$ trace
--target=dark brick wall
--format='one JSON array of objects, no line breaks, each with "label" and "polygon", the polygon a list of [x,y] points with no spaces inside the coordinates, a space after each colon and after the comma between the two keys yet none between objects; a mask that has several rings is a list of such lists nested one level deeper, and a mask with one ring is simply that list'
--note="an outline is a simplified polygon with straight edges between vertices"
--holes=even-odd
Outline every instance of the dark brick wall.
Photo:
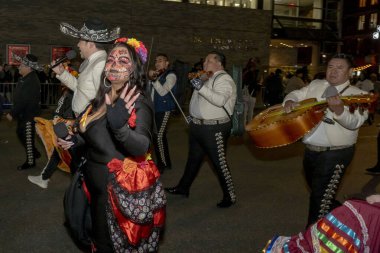
[{"label": "dark brick wall", "polygon": [[59,23],[65,21],[77,27],[81,27],[85,19],[90,16],[98,16],[112,26],[119,25],[122,30],[122,35],[137,38],[145,43],[148,50],[152,48],[152,57],[158,52],[166,52],[171,59],[178,59],[193,64],[215,47],[222,50],[227,56],[227,67],[233,64],[244,66],[248,58],[255,56],[260,57],[263,65],[268,65],[271,24],[271,12],[267,11],[180,3],[159,1],[160,0],[83,0],[79,1],[61,0],[7,0],[1,0],[1,18],[2,28],[0,32],[0,58],[2,62],[6,62],[6,44],[30,44],[32,52],[39,57],[41,63],[50,63],[51,46],[75,46],[78,40],[64,35],[59,31]]}]

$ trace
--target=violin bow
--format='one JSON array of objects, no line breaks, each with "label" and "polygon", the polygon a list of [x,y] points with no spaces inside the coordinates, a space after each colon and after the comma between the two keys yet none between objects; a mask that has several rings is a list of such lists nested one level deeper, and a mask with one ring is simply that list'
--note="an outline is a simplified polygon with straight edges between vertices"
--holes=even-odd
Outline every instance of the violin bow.
[{"label": "violin bow", "polygon": [[151,56],[151,54],[153,46],[154,41],[154,37],[152,35],[150,47],[148,55],[148,58],[146,68],[146,75],[148,76],[149,67]]},{"label": "violin bow", "polygon": [[187,124],[189,124],[191,120],[189,116],[188,118],[184,113],[180,105],[174,95],[171,90],[168,90],[170,93],[177,106],[184,118]]}]

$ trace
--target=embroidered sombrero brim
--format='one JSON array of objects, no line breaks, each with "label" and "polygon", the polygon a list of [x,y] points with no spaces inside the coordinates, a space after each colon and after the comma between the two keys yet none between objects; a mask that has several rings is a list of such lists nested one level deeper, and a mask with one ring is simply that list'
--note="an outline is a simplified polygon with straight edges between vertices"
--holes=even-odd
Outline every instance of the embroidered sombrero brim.
[{"label": "embroidered sombrero brim", "polygon": [[106,29],[100,30],[93,30],[86,27],[86,25],[82,25],[84,26],[79,30],[67,23],[62,22],[61,24],[60,22],[60,28],[61,32],[65,34],[70,36],[88,41],[97,42],[102,43],[111,42],[117,39],[120,35],[120,27],[115,27],[114,29],[110,30]]},{"label": "embroidered sombrero brim", "polygon": [[17,61],[29,67],[30,67],[35,70],[39,71],[43,71],[44,69],[43,67],[38,64],[38,62],[34,62],[29,60],[24,56],[25,57],[22,57],[13,53],[12,52],[12,57]]}]

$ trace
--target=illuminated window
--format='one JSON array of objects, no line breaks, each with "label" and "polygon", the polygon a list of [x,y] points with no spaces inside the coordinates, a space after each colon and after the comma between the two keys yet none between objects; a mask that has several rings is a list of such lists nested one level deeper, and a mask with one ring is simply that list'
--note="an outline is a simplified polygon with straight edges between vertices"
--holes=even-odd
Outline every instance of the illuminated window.
[{"label": "illuminated window", "polygon": [[[275,10],[275,15],[297,17],[301,17],[319,19],[321,18],[315,16],[321,15],[322,11],[323,0],[262,0],[162,0],[165,1],[178,2],[195,4],[208,5],[243,8],[255,9],[259,8],[265,10]],[[360,4],[365,4],[365,0],[360,0]]]},{"label": "illuminated window", "polygon": [[366,5],[366,0],[359,0],[359,7],[365,7]]},{"label": "illuminated window", "polygon": [[[257,9],[258,0],[163,0],[165,1],[180,2],[196,4],[201,4],[219,6],[235,7],[242,8]],[[264,10],[265,8],[265,3],[270,1],[265,1],[264,4]]]},{"label": "illuminated window", "polygon": [[377,15],[378,17],[377,13],[372,13],[370,17],[370,21],[369,25],[370,23],[370,28],[376,28],[377,24]]},{"label": "illuminated window", "polygon": [[365,15],[361,15],[360,17],[359,15],[358,26],[358,30],[362,30],[364,29],[365,19]]},{"label": "illuminated window", "polygon": [[375,5],[378,4],[378,0],[371,0],[371,5]]}]

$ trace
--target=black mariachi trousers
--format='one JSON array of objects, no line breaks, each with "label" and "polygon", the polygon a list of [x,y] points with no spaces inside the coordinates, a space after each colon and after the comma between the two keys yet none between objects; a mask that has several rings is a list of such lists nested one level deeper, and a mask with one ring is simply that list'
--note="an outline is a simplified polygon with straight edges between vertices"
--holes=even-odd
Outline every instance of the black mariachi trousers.
[{"label": "black mariachi trousers", "polygon": [[16,132],[19,139],[23,146],[24,146],[26,154],[26,164],[31,165],[35,164],[35,156],[36,152],[35,143],[35,123],[32,119],[31,121],[18,121],[17,123],[17,127]]},{"label": "black mariachi trousers", "polygon": [[319,152],[312,151],[306,148],[305,151],[303,163],[304,170],[307,183],[311,191],[310,197],[308,221],[308,225],[312,224],[318,220],[318,219],[323,217],[333,209],[339,205],[339,201],[334,200],[342,178],[347,168],[351,162],[354,154],[355,148],[354,146],[342,149]]},{"label": "black mariachi trousers", "polygon": [[223,192],[223,199],[228,199],[235,203],[236,197],[233,183],[230,171],[226,159],[226,148],[228,139],[230,135],[231,126],[231,122],[213,125],[198,125],[190,122],[189,141],[189,146],[188,157],[184,173],[178,185],[179,188],[183,190],[188,191],[197,175],[202,164],[204,156],[207,155],[212,163],[218,178],[218,180]]},{"label": "black mariachi trousers", "polygon": [[171,111],[166,111],[168,112],[156,112],[155,114],[155,118],[157,129],[157,134],[154,139],[155,139],[155,146],[154,144],[156,158],[156,162],[157,166],[161,172],[166,168],[171,168],[171,161],[169,152],[169,148],[167,138],[166,136],[167,132],[168,120],[169,122]]},{"label": "black mariachi trousers", "polygon": [[90,203],[92,224],[92,232],[91,237],[94,243],[97,250],[96,252],[103,253],[109,253],[113,252],[112,247],[112,243],[109,232],[108,228],[106,210],[108,195],[107,188],[109,173],[108,167],[106,165],[97,163],[87,159],[87,162],[84,166],[83,172],[86,185],[90,193],[91,199]]},{"label": "black mariachi trousers", "polygon": [[[71,163],[69,164],[70,168],[70,172],[73,176],[76,171],[82,164],[84,159],[85,150],[85,146],[77,146],[79,147],[74,146],[69,149],[69,150],[71,157]],[[57,150],[55,148],[48,162],[45,166],[41,174],[42,174],[42,179],[45,180],[50,179],[53,174],[56,170],[58,165],[61,160]]]}]

